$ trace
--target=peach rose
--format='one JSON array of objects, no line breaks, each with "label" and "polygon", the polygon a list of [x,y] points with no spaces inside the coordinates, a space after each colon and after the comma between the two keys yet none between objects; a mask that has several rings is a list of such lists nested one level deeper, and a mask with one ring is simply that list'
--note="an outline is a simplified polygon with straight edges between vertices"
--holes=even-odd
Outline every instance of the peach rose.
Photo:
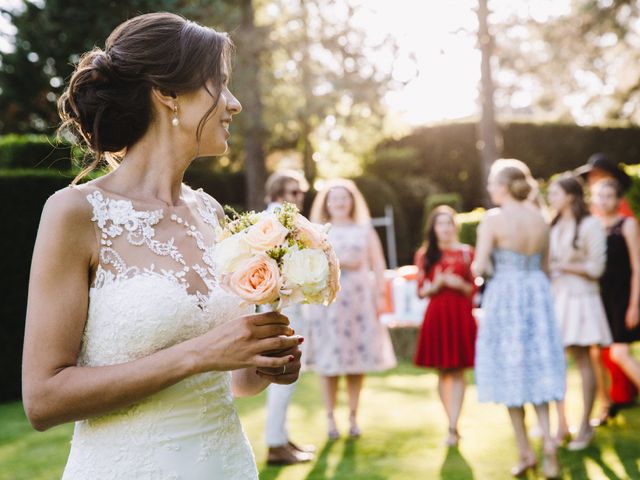
[{"label": "peach rose", "polygon": [[248,303],[258,305],[263,304],[272,303],[278,300],[280,288],[282,282],[277,262],[266,255],[259,254],[239,264],[235,271],[225,279],[225,284],[230,290]]},{"label": "peach rose", "polygon": [[263,216],[258,222],[247,229],[245,237],[246,242],[254,252],[265,252],[280,245],[285,241],[288,231],[277,218],[274,214],[268,214]]},{"label": "peach rose", "polygon": [[302,241],[306,248],[321,248],[326,239],[326,229],[323,225],[312,223],[302,215],[298,214],[295,218],[294,223],[294,227],[297,231],[298,238]]}]

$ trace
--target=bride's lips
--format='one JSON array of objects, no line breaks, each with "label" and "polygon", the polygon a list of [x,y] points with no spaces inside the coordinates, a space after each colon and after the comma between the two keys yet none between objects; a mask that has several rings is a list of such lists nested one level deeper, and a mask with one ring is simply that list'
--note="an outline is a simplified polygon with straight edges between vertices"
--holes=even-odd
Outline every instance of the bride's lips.
[{"label": "bride's lips", "polygon": [[221,124],[225,132],[225,140],[229,138],[230,137],[229,126],[230,128],[231,119],[229,118],[230,119],[225,119],[221,120]]}]

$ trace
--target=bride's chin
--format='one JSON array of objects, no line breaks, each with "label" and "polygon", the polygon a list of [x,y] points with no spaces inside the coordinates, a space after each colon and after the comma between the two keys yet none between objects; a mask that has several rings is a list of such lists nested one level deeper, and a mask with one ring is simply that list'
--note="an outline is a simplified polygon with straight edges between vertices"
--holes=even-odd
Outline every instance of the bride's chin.
[{"label": "bride's chin", "polygon": [[201,146],[198,157],[214,157],[224,155],[228,150],[228,145],[226,141],[221,143],[213,146],[207,147]]}]

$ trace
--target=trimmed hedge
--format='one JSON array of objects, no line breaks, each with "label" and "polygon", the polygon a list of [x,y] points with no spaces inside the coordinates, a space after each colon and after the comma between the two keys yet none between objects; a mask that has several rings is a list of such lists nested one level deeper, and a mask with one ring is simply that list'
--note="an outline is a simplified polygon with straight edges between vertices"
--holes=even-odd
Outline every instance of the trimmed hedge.
[{"label": "trimmed hedge", "polygon": [[[0,170],[0,214],[5,223],[4,234],[0,238],[0,249],[3,253],[3,266],[0,281],[4,301],[0,305],[0,318],[4,319],[0,332],[0,358],[4,367],[0,370],[0,403],[20,398],[21,388],[21,360],[27,297],[28,280],[32,253],[42,208],[48,197],[56,191],[66,187],[75,176],[70,172],[57,172],[43,169],[15,170]],[[242,174],[217,174],[198,168],[194,165],[195,169],[189,170],[184,180],[195,188],[201,187],[224,204],[242,205],[244,201],[244,178]]]},{"label": "trimmed hedge", "polygon": [[24,135],[8,134],[0,137],[0,169],[18,168],[22,169],[26,168],[53,169],[64,171],[70,170],[76,161],[80,160],[83,155],[80,149],[64,142],[58,142],[55,138],[44,135]]},{"label": "trimmed hedge", "polygon": [[32,252],[41,212],[44,202],[53,192],[66,186],[71,182],[73,176],[41,170],[28,172],[22,171],[0,172],[0,216],[5,222],[4,235],[0,236],[0,249],[3,253],[3,266],[0,278],[0,287],[4,293],[4,300],[0,305],[0,317],[4,320],[0,331],[0,349],[3,367],[0,371],[0,402],[19,399],[21,391],[21,359],[27,296],[28,279]]},{"label": "trimmed hedge", "polygon": [[459,213],[456,218],[456,221],[459,227],[459,238],[460,242],[470,245],[475,246],[477,234],[477,228],[481,220],[485,213],[485,209],[479,208],[469,212]]}]

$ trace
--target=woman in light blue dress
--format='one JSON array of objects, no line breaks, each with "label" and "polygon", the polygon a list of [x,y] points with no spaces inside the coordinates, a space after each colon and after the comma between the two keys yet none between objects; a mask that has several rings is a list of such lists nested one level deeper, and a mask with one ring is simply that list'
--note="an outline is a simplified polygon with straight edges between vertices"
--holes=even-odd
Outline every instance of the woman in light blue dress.
[{"label": "woman in light blue dress", "polygon": [[563,399],[565,384],[565,363],[561,338],[554,314],[554,306],[546,270],[549,235],[549,228],[539,210],[528,200],[533,189],[534,181],[526,165],[517,160],[498,160],[493,164],[489,177],[488,188],[492,201],[499,207],[489,211],[479,226],[475,261],[472,269],[477,276],[485,274],[494,266],[482,303],[483,315],[479,327],[476,350],[476,380],[480,402],[502,403],[508,407],[520,454],[520,462],[511,470],[514,476],[526,475],[527,471],[536,467],[537,459],[528,439],[524,419],[524,404],[531,402],[535,407],[544,436],[544,450],[543,472],[546,478],[555,478],[560,474],[556,453],[556,446],[550,432],[548,402]]}]

